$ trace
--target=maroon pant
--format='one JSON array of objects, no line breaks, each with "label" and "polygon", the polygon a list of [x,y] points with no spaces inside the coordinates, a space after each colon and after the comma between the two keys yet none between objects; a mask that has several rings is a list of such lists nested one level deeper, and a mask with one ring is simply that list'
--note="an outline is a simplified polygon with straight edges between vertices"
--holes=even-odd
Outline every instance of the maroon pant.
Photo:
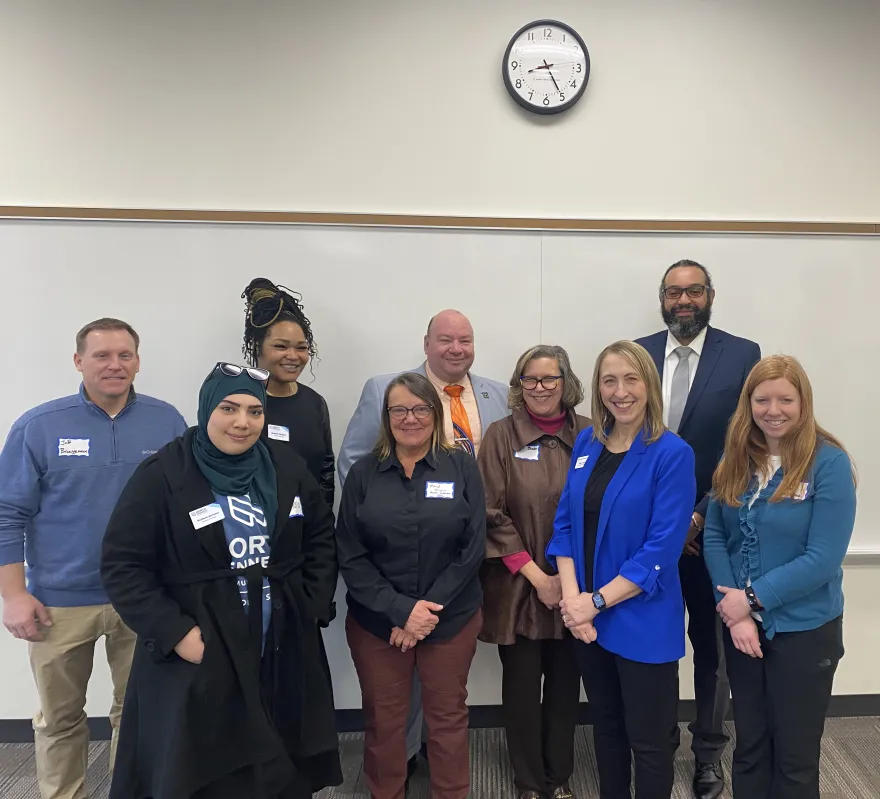
[{"label": "maroon pant", "polygon": [[346,619],[346,635],[361,687],[365,727],[364,776],[373,799],[404,799],[407,770],[405,731],[411,693],[413,670],[418,669],[424,714],[428,731],[431,791],[433,799],[466,799],[470,785],[470,770],[468,736],[467,680],[482,622],[482,612],[477,612],[459,633],[449,640],[428,643],[420,642],[412,649],[405,652],[368,632],[349,615]]}]

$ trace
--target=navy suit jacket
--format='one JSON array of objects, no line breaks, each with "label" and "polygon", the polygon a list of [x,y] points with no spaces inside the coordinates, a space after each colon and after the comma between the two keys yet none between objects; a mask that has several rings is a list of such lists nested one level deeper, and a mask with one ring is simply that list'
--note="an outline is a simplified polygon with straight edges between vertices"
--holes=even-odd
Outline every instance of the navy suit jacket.
[{"label": "navy suit jacket", "polygon": [[[636,437],[607,487],[602,500],[594,556],[594,590],[599,590],[619,574],[639,586],[643,592],[600,613],[594,620],[598,643],[606,650],[637,662],[662,663],[677,661],[685,655],[684,608],[678,565],[695,499],[694,456],[690,447],[668,429],[657,441],[646,445],[643,432]],[[552,538],[546,550],[549,562],[556,568],[556,557],[572,557],[581,592],[585,591],[585,571],[584,512],[586,484],[603,448],[590,427],[579,434],[573,451],[568,476],[557,509]]]},{"label": "navy suit jacket", "polygon": [[[707,510],[713,474],[723,452],[728,422],[736,408],[742,388],[751,369],[762,358],[759,344],[709,326],[697,369],[685,406],[678,433],[693,449],[695,456],[697,495],[696,511],[705,518]],[[635,340],[648,351],[657,367],[662,382],[668,330]]]}]

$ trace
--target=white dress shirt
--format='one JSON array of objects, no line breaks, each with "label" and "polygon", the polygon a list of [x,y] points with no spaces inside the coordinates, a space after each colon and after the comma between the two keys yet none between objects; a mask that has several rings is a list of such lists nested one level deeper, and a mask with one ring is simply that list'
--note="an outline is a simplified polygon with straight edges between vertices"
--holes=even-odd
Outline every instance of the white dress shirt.
[{"label": "white dress shirt", "polygon": [[672,387],[673,375],[676,367],[679,362],[679,358],[674,352],[679,346],[689,346],[692,351],[688,358],[689,370],[689,391],[692,386],[707,333],[708,328],[704,327],[692,342],[688,345],[683,345],[668,331],[665,355],[664,367],[662,379],[663,418],[664,424],[668,425],[669,417],[669,409]]}]

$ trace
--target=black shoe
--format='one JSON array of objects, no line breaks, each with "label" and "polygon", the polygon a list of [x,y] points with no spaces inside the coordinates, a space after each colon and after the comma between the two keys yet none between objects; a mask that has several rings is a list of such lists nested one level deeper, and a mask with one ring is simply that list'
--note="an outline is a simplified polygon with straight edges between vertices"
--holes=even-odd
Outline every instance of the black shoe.
[{"label": "black shoe", "polygon": [[408,791],[410,780],[416,772],[418,768],[419,755],[417,754],[408,759],[407,764],[407,774],[405,782],[405,793]]},{"label": "black shoe", "polygon": [[555,788],[552,794],[552,799],[574,799],[574,796],[567,782]]},{"label": "black shoe", "polygon": [[717,799],[724,790],[724,778],[721,764],[703,763],[697,762],[693,782],[693,793],[696,799]]}]

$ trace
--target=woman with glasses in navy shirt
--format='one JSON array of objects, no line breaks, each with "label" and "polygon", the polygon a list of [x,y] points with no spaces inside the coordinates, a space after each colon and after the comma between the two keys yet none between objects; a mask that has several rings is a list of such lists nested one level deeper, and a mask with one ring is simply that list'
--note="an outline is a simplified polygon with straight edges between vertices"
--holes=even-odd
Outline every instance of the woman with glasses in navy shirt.
[{"label": "woman with glasses in navy shirt", "polygon": [[337,523],[340,570],[348,591],[347,638],[361,687],[365,720],[364,773],[370,793],[376,799],[403,799],[407,774],[405,732],[413,671],[418,670],[428,734],[431,789],[433,799],[467,799],[470,783],[468,739],[467,679],[481,625],[482,591],[478,574],[485,555],[486,507],[480,474],[474,458],[445,441],[442,408],[437,391],[425,376],[406,372],[392,380],[385,391],[380,436],[373,452],[355,463],[345,481]]}]

